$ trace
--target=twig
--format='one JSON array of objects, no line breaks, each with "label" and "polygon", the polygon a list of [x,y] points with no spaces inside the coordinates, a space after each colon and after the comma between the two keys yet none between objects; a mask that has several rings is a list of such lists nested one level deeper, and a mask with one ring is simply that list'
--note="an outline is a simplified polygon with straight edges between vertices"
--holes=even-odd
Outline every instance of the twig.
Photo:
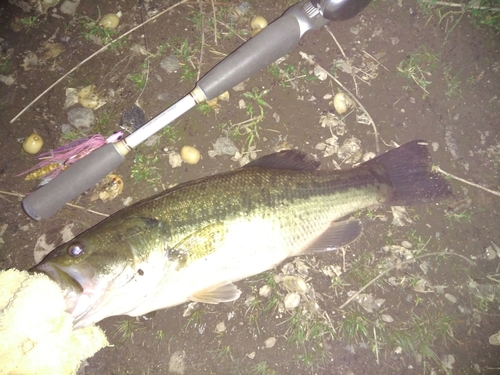
[{"label": "twig", "polygon": [[412,263],[416,260],[431,256],[452,255],[457,256],[469,262],[474,265],[476,264],[464,256],[460,254],[449,252],[433,252],[435,253],[430,253],[419,256],[397,264],[383,271],[355,293],[343,304],[338,309],[342,309],[366,289],[374,283],[383,276],[394,269],[406,264]]},{"label": "twig", "polygon": [[449,2],[442,1],[426,0],[422,0],[423,3],[429,3],[433,5],[438,5],[454,7],[459,7],[465,9],[489,10],[493,12],[497,12],[500,11],[500,8],[494,8],[488,7],[472,4],[464,4]]},{"label": "twig", "polygon": [[247,40],[237,33],[228,25],[220,21],[216,21],[220,24],[224,26],[231,32],[232,32],[242,40],[245,42],[247,41]]},{"label": "twig", "polygon": [[329,26],[325,26],[325,28],[327,31],[331,36],[334,40],[338,47],[344,58],[345,59],[347,60],[347,58],[341,46],[338,42],[336,38],[332,32],[328,27]]},{"label": "twig", "polygon": [[216,10],[214,2],[214,0],[211,0],[212,10],[213,14],[214,32],[214,42],[216,46],[218,44],[217,35],[217,23],[216,14]]},{"label": "twig", "polygon": [[203,1],[199,0],[199,4],[201,17],[201,40],[200,55],[198,67],[197,72],[197,81],[200,79],[201,69],[203,57],[205,42],[205,15],[203,9]]},{"label": "twig", "polygon": [[0,189],[0,194],[14,196],[23,198],[25,196],[19,193],[14,193],[1,190]]},{"label": "twig", "polygon": [[87,212],[91,213],[105,217],[109,217],[109,215],[83,207],[81,206],[69,203],[66,203],[66,205],[70,207],[79,209],[87,211]]},{"label": "twig", "polygon": [[367,55],[375,61],[380,65],[387,71],[390,71],[381,63],[373,56],[367,52],[363,50],[362,52]]},{"label": "twig", "polygon": [[[378,132],[375,123],[372,118],[368,112],[356,97],[341,83],[332,75],[327,71],[323,68],[327,75],[339,85],[342,89],[348,93],[357,104],[361,110],[365,113],[369,120],[372,126],[374,131],[376,150],[378,154],[380,151],[378,136]],[[335,37],[331,31],[330,31],[326,25],[327,32],[328,31],[336,43],[344,57],[347,59],[341,47],[338,43]],[[357,84],[355,78],[353,77],[354,84],[357,92]],[[303,53],[300,51],[301,56],[304,57]],[[318,65],[320,64],[313,62]]]},{"label": "twig", "polygon": [[162,15],[167,12],[182,4],[186,3],[189,0],[182,0],[175,4],[164,10],[142,23],[126,32],[109,43],[104,46],[100,49],[79,63],[73,68],[51,85],[30,103],[9,122],[12,123],[16,120],[34,104],[48,92],[69,75],[75,71],[81,66],[90,60],[94,57],[107,49],[112,44],[140,28],[144,25],[154,20]]},{"label": "twig", "polygon": [[[331,36],[334,40],[337,46],[340,50],[347,64],[351,65],[348,61],[348,60],[341,46],[334,35],[328,27],[329,26],[325,26],[326,29]],[[355,75],[353,71],[351,69],[351,76],[353,80],[355,88],[356,93],[359,97],[359,93]]]},{"label": "twig", "polygon": [[357,104],[361,110],[365,113],[369,120],[373,128],[374,132],[375,140],[375,144],[377,153],[380,153],[380,150],[378,136],[378,132],[375,124],[372,118],[368,112],[360,102],[342,83],[338,81],[335,77],[325,70],[327,75],[339,85],[344,91],[348,93],[351,97]]},{"label": "twig", "polygon": [[[66,205],[71,207],[84,210],[90,213],[96,214],[101,216],[108,217],[109,215],[80,206],[74,204],[68,203],[66,203]],[[26,197],[25,196],[25,195],[18,193],[9,192],[0,190],[0,194],[14,196],[22,198]]]},{"label": "twig", "polygon": [[500,196],[500,192],[492,190],[478,184],[468,181],[443,170],[438,166],[433,166],[433,170],[437,171],[447,176],[467,184],[484,190],[495,195]]},{"label": "twig", "polygon": [[[141,21],[143,28],[144,41],[146,53],[149,55],[149,51],[147,39],[146,30],[144,24],[144,12],[145,8],[144,4],[144,0],[140,0],[141,14]],[[146,59],[147,64],[146,73],[146,77],[144,86],[141,91],[135,102],[136,105],[140,107],[139,100],[146,88],[149,78],[150,67],[149,56]]]}]

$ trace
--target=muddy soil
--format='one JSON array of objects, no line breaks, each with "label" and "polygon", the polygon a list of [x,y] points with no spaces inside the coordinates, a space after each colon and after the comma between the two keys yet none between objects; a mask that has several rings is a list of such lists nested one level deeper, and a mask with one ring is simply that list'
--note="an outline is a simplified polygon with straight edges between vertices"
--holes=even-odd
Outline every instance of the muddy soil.
[{"label": "muddy soil", "polygon": [[[500,330],[500,261],[498,221],[500,197],[450,177],[455,197],[444,203],[409,208],[402,226],[395,225],[390,207],[366,210],[356,215],[364,224],[363,236],[344,250],[291,259],[267,273],[236,283],[243,293],[235,303],[215,305],[184,305],[135,318],[119,316],[99,322],[112,343],[82,365],[81,374],[421,374],[500,374],[500,347],[489,344],[489,337]],[[428,8],[414,0],[398,2],[375,0],[358,16],[346,22],[333,22],[328,25],[339,45],[325,28],[310,33],[282,61],[247,80],[242,91],[231,90],[229,101],[219,101],[216,109],[201,105],[182,116],[151,145],[139,145],[116,171],[125,184],[122,194],[108,202],[93,199],[93,191],[86,192],[72,203],[109,215],[122,208],[127,197],[136,202],[172,185],[240,167],[241,157],[263,156],[285,147],[299,149],[318,158],[323,168],[352,167],[336,153],[325,157],[326,152],[348,140],[358,140],[363,153],[377,153],[374,128],[355,104],[344,118],[345,132],[323,121],[335,113],[330,97],[347,87],[370,115],[377,129],[381,153],[413,139],[427,139],[435,165],[445,171],[492,190],[500,190],[500,38],[491,29],[476,24],[470,13],[454,8]],[[22,211],[19,197],[37,188],[38,180],[26,181],[17,175],[36,165],[37,159],[20,148],[23,140],[34,131],[44,139],[43,153],[86,134],[67,125],[69,108],[65,108],[66,89],[94,85],[106,104],[95,111],[96,121],[87,134],[99,133],[106,137],[119,130],[122,114],[138,102],[148,120],[188,93],[202,75],[250,37],[249,21],[255,13],[274,21],[290,4],[284,1],[268,2],[215,1],[216,32],[211,2],[188,2],[166,13],[81,66],[11,123],[11,119],[51,84],[101,47],[88,26],[103,14],[122,11],[121,23],[113,39],[173,4],[167,1],[82,1],[73,16],[61,13],[59,6],[38,17],[4,1],[0,7],[2,75],[13,78],[11,84],[0,83],[0,162],[2,242],[0,246],[0,269],[33,267],[35,246],[41,234],[53,245],[61,242],[60,230],[71,223],[74,236],[102,220],[102,216],[67,205],[51,218],[35,222]],[[282,275],[299,275],[307,281],[310,292],[296,309],[284,309],[283,301],[288,292],[279,281]],[[197,164],[171,168],[168,157],[188,144],[200,150],[202,158]],[[239,155],[209,155],[218,137],[227,136],[239,150]],[[371,281],[363,293],[379,302],[366,307],[355,301],[343,306],[350,296]],[[47,56],[43,46],[49,39],[63,48],[57,56]],[[301,51],[330,74],[319,78]],[[165,58],[174,56],[179,63],[171,73],[164,70]],[[269,285],[270,295],[262,295],[261,287]],[[38,62],[25,63],[35,54]]]}]

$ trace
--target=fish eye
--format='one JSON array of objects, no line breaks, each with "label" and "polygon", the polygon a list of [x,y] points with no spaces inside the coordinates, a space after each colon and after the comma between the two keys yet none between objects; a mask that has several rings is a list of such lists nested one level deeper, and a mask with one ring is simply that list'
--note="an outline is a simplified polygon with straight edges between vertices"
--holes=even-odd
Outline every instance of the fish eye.
[{"label": "fish eye", "polygon": [[79,257],[83,255],[85,251],[84,252],[84,247],[81,243],[77,242],[68,246],[68,247],[67,251],[69,256],[74,257]]}]

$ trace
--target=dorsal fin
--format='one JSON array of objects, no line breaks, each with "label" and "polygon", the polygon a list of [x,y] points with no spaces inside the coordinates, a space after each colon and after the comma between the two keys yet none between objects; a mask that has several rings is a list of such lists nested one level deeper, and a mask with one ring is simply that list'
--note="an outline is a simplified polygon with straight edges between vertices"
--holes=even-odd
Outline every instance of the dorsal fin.
[{"label": "dorsal fin", "polygon": [[259,158],[245,165],[244,168],[251,167],[261,167],[265,168],[289,170],[304,171],[312,171],[318,168],[321,163],[311,158],[305,153],[295,150],[284,150],[277,153],[270,154]]}]

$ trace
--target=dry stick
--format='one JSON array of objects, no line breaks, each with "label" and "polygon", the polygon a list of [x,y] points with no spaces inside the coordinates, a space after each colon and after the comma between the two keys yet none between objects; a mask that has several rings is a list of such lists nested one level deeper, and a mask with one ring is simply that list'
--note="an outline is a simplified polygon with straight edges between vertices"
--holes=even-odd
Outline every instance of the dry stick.
[{"label": "dry stick", "polygon": [[216,22],[222,25],[228,29],[230,31],[231,31],[242,40],[245,42],[247,41],[247,40],[237,33],[228,25],[220,21],[218,21]]},{"label": "dry stick", "polygon": [[375,61],[387,71],[390,71],[381,63],[373,56],[367,52],[363,50],[362,52],[367,55]]},{"label": "dry stick", "polygon": [[[381,152],[380,151],[378,137],[378,132],[375,124],[368,112],[355,96],[343,85],[334,77],[330,73],[325,70],[328,76],[333,80],[353,98],[358,105],[363,111],[367,116],[374,130],[376,149],[377,153]],[[345,59],[347,59],[345,53],[333,34],[327,26],[325,26],[326,29],[330,34],[334,40],[341,52]],[[357,84],[355,78],[353,77],[354,82],[357,93]]]},{"label": "dry stick", "polygon": [[338,309],[343,309],[347,305],[361,293],[370,286],[383,276],[394,269],[406,264],[412,263],[416,260],[431,256],[450,255],[454,255],[464,259],[474,265],[475,263],[464,256],[460,254],[449,252],[433,252],[435,253],[430,253],[422,255],[406,261],[404,261],[385,270],[360,289],[343,304]]},{"label": "dry stick", "polygon": [[104,51],[112,44],[133,32],[141,27],[146,24],[154,20],[165,13],[173,9],[178,6],[187,2],[189,0],[181,0],[181,1],[162,11],[151,18],[142,23],[126,32],[106,45],[79,63],[67,73],[60,78],[50,86],[30,103],[9,122],[12,123],[16,120],[35,103],[54,87],[69,75],[75,71],[81,66],[85,63],[90,60],[97,55]]},{"label": "dry stick", "polygon": [[214,1],[215,0],[211,0],[213,16],[214,30],[214,42],[216,46],[218,44],[217,35],[217,24],[216,13]]},{"label": "dry stick", "polygon": [[375,124],[372,118],[368,112],[356,97],[340,82],[332,75],[329,72],[325,70],[326,74],[333,80],[345,91],[346,91],[357,104],[361,110],[365,113],[369,120],[373,128],[375,137],[375,144],[377,153],[380,153],[379,143],[378,136],[378,132]]},{"label": "dry stick", "polygon": [[[334,40],[337,46],[340,50],[344,58],[346,63],[348,63],[347,58],[341,46],[338,42],[336,38],[332,32],[328,27],[329,26],[325,26],[325,27],[327,31],[331,36]],[[359,95],[358,88],[355,76],[355,74],[351,74],[355,87],[356,94]]]},{"label": "dry stick", "polygon": [[496,12],[500,11],[500,8],[496,8],[488,7],[477,5],[466,5],[458,3],[440,1],[428,0],[422,0],[423,3],[430,3],[433,5],[438,5],[454,7],[458,7],[466,9],[491,10],[489,11]]},{"label": "dry stick", "polygon": [[[84,210],[90,213],[96,214],[101,216],[108,217],[109,215],[80,206],[74,204],[68,203],[66,203],[67,206],[75,208]],[[14,193],[0,190],[0,194],[7,195],[15,196],[18,197],[23,198],[27,195],[25,195],[18,193]]]},{"label": "dry stick", "polygon": [[345,59],[347,60],[347,58],[341,46],[338,42],[336,38],[332,32],[328,27],[329,26],[325,26],[325,28],[327,31],[331,36],[334,40],[338,47],[344,58]]},{"label": "dry stick", "polygon": [[202,64],[205,41],[204,33],[205,29],[205,20],[203,8],[203,1],[200,0],[199,3],[201,18],[201,41],[200,54],[199,63],[197,71],[197,81],[200,79],[201,69]]},{"label": "dry stick", "polygon": [[145,48],[146,52],[148,55],[146,59],[147,64],[146,73],[145,84],[135,102],[135,104],[139,107],[140,107],[139,102],[139,100],[143,94],[147,86],[147,83],[149,79],[150,66],[149,55],[149,51],[147,39],[146,30],[144,24],[144,0],[140,0],[141,14],[141,22],[143,27],[143,31]]},{"label": "dry stick", "polygon": [[450,177],[459,181],[470,185],[484,190],[495,195],[500,196],[500,192],[489,189],[485,187],[458,177],[450,173],[443,170],[438,166],[434,166],[433,169],[445,175],[446,176]]}]

